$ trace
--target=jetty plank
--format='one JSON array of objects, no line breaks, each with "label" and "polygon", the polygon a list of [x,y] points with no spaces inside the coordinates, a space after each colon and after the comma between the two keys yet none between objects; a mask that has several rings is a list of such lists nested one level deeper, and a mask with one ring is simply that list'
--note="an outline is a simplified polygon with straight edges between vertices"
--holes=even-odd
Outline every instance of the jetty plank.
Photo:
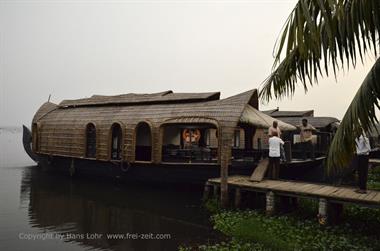
[{"label": "jetty plank", "polygon": [[371,201],[376,197],[377,193],[373,191],[368,191],[367,195],[364,199],[364,200]]},{"label": "jetty plank", "polygon": [[258,165],[255,169],[250,178],[251,181],[255,181],[258,182],[263,180],[268,168],[269,164],[269,160],[268,159],[264,159],[260,161]]},{"label": "jetty plank", "polygon": [[[322,198],[340,203],[349,203],[367,206],[380,207],[380,191],[368,190],[366,194],[355,193],[356,187],[351,187],[335,186],[327,184],[319,184],[306,182],[283,180],[271,180],[265,179],[260,182],[253,182],[249,176],[238,176],[232,176],[228,178],[228,184],[243,189],[261,192],[272,191],[275,193],[284,194],[291,196],[299,197]],[[208,180],[209,183],[219,185],[220,183],[220,178],[214,178]]]},{"label": "jetty plank", "polygon": [[373,199],[374,202],[379,203],[380,203],[380,193],[376,195]]}]

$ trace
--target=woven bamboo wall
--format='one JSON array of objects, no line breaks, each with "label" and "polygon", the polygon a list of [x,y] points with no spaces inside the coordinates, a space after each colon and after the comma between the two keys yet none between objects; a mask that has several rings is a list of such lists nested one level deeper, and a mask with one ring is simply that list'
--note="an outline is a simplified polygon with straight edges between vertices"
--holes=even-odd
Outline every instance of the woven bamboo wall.
[{"label": "woven bamboo wall", "polygon": [[85,130],[88,123],[92,123],[96,126],[97,144],[96,158],[100,160],[110,160],[110,130],[113,123],[119,123],[123,132],[123,159],[133,162],[135,158],[135,129],[139,122],[146,122],[151,126],[152,140],[153,162],[157,163],[161,162],[162,130],[161,126],[171,120],[178,118],[197,118],[197,121],[215,121],[220,128],[225,128],[228,133],[222,134],[221,140],[228,140],[231,146],[233,134],[233,130],[237,125],[245,105],[248,103],[252,105],[257,104],[257,94],[256,89],[222,100],[191,103],[161,104],[102,106],[94,106],[72,107],[65,108],[44,104],[36,114],[33,123],[38,123],[38,152],[44,154],[76,157],[80,158],[85,156],[85,149],[86,135]]}]

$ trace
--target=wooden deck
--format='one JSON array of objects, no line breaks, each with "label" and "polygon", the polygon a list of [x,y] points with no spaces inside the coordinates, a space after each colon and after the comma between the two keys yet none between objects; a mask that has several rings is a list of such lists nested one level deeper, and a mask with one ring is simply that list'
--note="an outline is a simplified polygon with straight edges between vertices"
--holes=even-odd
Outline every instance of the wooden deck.
[{"label": "wooden deck", "polygon": [[[276,180],[265,180],[258,182],[250,181],[250,176],[232,176],[228,178],[228,184],[230,188],[238,188],[242,190],[246,190],[265,193],[270,192],[280,195],[284,195],[292,197],[302,197],[320,199],[324,199],[330,202],[339,203],[350,203],[368,207],[373,207],[380,208],[380,191],[368,190],[366,194],[359,194],[354,191],[358,188],[350,187],[335,186],[323,184],[316,184],[296,181]],[[207,185],[220,185],[220,178],[208,179]]]},{"label": "wooden deck", "polygon": [[369,163],[377,165],[380,164],[380,159],[378,159],[370,158],[369,161]]}]

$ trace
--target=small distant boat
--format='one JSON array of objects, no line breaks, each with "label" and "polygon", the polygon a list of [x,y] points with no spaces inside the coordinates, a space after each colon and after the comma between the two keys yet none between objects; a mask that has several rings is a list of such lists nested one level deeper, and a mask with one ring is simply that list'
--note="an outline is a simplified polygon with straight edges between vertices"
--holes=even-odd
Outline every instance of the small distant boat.
[{"label": "small distant boat", "polygon": [[[86,175],[91,175],[148,181],[169,182],[188,184],[203,184],[207,179],[220,176],[221,165],[229,165],[229,174],[250,174],[264,154],[259,142],[254,142],[254,135],[270,127],[275,119],[259,111],[257,90],[255,89],[221,100],[219,92],[203,93],[175,93],[171,91],[149,94],[125,94],[113,96],[95,95],[89,98],[73,100],[65,100],[58,104],[47,102],[40,107],[33,118],[31,133],[25,126],[23,142],[25,149],[29,156],[41,165],[56,170]],[[281,130],[285,132],[295,130],[295,127],[276,118]]]}]

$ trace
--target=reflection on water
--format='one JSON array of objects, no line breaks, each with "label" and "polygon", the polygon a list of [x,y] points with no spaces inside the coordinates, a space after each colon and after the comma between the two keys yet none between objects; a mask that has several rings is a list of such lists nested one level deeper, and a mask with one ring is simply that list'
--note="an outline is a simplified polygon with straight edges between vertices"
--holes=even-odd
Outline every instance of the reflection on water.
[{"label": "reflection on water", "polygon": [[[186,191],[179,189],[150,187],[146,184],[134,185],[122,185],[111,182],[104,182],[92,180],[74,179],[44,172],[33,166],[22,149],[21,142],[21,131],[12,132],[1,130],[0,135],[1,151],[0,186],[0,250],[15,250],[27,248],[29,250],[81,250],[85,249],[112,250],[176,250],[179,245],[192,245],[198,243],[204,243],[215,237],[207,220],[208,216],[200,208],[200,191]],[[121,236],[106,236],[110,233],[123,234],[123,240]],[[27,240],[27,238],[41,238],[37,240]],[[159,240],[151,238],[164,238]]]}]

